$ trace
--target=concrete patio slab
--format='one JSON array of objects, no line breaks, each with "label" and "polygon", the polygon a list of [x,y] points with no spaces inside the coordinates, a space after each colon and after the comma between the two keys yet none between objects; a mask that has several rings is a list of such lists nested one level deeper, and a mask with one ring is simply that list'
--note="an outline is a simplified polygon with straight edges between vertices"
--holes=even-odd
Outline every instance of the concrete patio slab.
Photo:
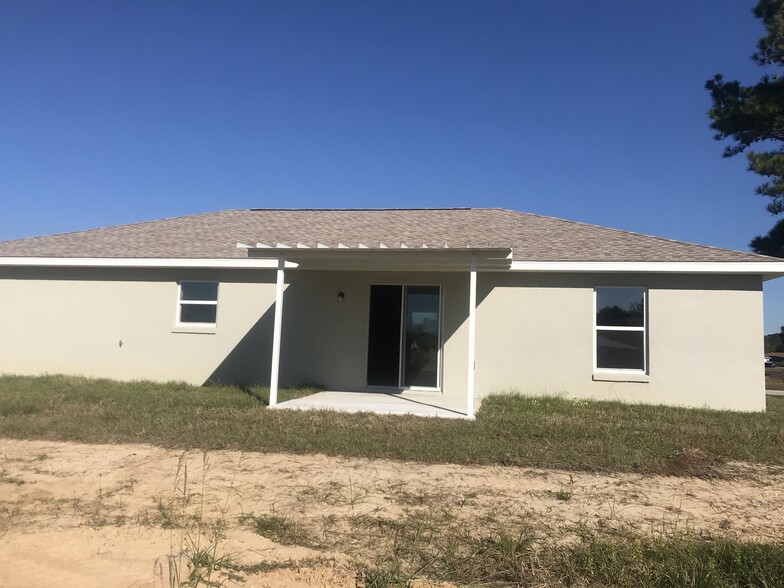
[{"label": "concrete patio slab", "polygon": [[361,392],[325,391],[309,396],[282,402],[271,408],[278,409],[311,410],[330,410],[349,413],[368,412],[378,414],[393,414],[445,418],[467,418],[465,405],[461,406],[454,406],[450,403],[444,402],[444,398],[435,394],[420,394],[408,392],[403,394],[397,394],[381,392]]}]

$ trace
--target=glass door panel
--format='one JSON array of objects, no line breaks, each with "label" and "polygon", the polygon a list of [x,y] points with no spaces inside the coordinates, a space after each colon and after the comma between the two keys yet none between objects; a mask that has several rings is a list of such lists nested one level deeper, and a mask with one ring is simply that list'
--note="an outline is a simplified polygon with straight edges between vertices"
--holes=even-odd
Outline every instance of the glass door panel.
[{"label": "glass door panel", "polygon": [[367,373],[367,383],[371,386],[399,387],[400,374],[400,343],[403,287],[398,285],[371,285]]},{"label": "glass door panel", "polygon": [[407,286],[405,290],[405,329],[403,335],[404,343],[403,386],[408,387],[438,387],[439,356],[440,288],[436,286]]}]

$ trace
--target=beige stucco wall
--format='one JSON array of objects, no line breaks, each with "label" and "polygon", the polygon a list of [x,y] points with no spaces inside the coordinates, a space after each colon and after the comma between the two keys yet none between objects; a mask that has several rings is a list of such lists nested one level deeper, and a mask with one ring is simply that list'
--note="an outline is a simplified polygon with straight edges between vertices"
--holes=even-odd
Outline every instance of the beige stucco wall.
[{"label": "beige stucco wall", "polygon": [[[480,398],[492,392],[512,391],[747,410],[765,409],[761,280],[757,277],[679,276],[626,276],[480,273],[477,318],[476,395]],[[126,379],[184,380],[198,385],[209,381],[268,382],[274,305],[273,270],[135,270],[0,268],[0,372],[30,374],[63,373]],[[425,284],[442,286],[442,393],[458,403],[466,394],[468,277],[466,272],[390,272],[287,271],[281,359],[281,385],[318,382],[332,389],[361,390],[365,386],[369,292],[371,284]],[[644,384],[593,380],[593,287],[597,285],[639,285],[649,287],[649,379]],[[213,334],[182,333],[175,328],[177,279],[219,279],[218,327]],[[336,300],[340,290],[346,294],[344,302]]]},{"label": "beige stucco wall", "polygon": [[[0,373],[38,374],[59,373],[123,379],[181,380],[196,384],[217,381],[256,383],[269,381],[275,290],[275,271],[52,269],[5,268],[0,272]],[[444,390],[465,390],[467,282],[466,274],[407,272],[286,272],[281,360],[281,385],[320,383],[332,389],[361,390],[365,387],[369,293],[371,284],[423,284],[443,287],[443,327],[442,382]],[[184,332],[176,326],[178,280],[220,280],[217,326],[213,333]],[[340,290],[347,295],[342,303],[336,299]]]},{"label": "beige stucco wall", "polygon": [[[505,390],[533,394],[560,394],[575,398],[614,399],[637,402],[748,410],[765,410],[763,353],[762,292],[760,277],[722,276],[609,275],[523,274],[484,274],[479,283],[483,299],[477,311],[477,390],[479,395]],[[593,366],[593,287],[605,285],[648,287],[649,353],[649,376],[647,382],[595,381]]]},{"label": "beige stucco wall", "polygon": [[[246,337],[250,337],[263,373],[269,374],[270,340],[260,333],[257,325],[274,302],[274,274],[270,272],[76,269],[37,269],[5,268],[0,273],[0,372],[28,374],[59,373],[123,379],[181,380],[197,384],[205,383],[225,361],[235,364],[231,356]],[[218,328],[213,335],[174,332],[179,279],[216,279],[222,280],[219,289]]]},{"label": "beige stucco wall", "polygon": [[[465,395],[467,339],[468,279],[467,274],[444,272],[343,272],[321,271],[304,272],[290,271],[284,306],[284,329],[281,356],[282,382],[293,383],[311,380],[339,390],[360,390],[365,389],[370,285],[377,284],[434,285],[442,287],[442,388],[445,393]],[[346,298],[340,303],[337,298],[338,292],[344,292]]]}]

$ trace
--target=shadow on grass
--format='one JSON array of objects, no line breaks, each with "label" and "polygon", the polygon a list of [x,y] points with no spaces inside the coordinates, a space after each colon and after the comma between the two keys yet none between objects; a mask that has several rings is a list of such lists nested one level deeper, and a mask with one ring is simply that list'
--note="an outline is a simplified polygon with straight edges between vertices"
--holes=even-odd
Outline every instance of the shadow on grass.
[{"label": "shadow on grass", "polygon": [[268,390],[266,396],[264,395],[258,390],[248,386],[238,386],[238,389],[250,397],[258,402],[263,406],[268,407],[269,405],[269,394]]}]

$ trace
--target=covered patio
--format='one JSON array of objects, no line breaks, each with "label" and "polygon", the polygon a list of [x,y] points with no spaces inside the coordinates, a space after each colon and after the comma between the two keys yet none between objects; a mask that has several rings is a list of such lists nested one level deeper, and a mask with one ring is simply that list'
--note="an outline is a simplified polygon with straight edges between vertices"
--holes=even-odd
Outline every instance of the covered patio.
[{"label": "covered patio", "polygon": [[[331,247],[298,243],[295,247],[259,244],[247,246],[249,257],[277,260],[277,267],[270,376],[270,408],[414,415],[447,418],[474,418],[477,272],[509,269],[512,249],[493,247],[432,247],[389,249],[382,243],[370,248],[364,245]],[[336,387],[311,396],[278,403],[277,394],[281,372],[281,340],[289,333],[313,332],[314,324],[316,329],[351,338],[351,343],[343,346],[333,342],[318,347],[301,335],[296,346],[289,345],[284,361],[288,361],[287,382],[292,380],[292,365],[319,364],[321,370],[313,379]],[[354,286],[335,288],[338,307],[323,307],[320,314],[312,310],[324,301],[323,285],[329,282],[330,273],[339,276],[340,283]],[[452,348],[453,358],[464,357],[459,365],[445,356],[445,341],[464,324],[466,329],[461,351]],[[350,383],[333,370],[338,362],[344,362],[354,377]],[[311,281],[293,278],[287,286],[286,274],[291,271],[300,276],[311,275]],[[442,297],[445,279],[450,285],[450,299],[445,304]],[[298,311],[284,315],[286,301],[294,301]],[[454,289],[456,274],[468,278],[458,290]],[[354,314],[349,316],[343,311],[353,304]],[[443,313],[447,315],[448,329],[443,326]],[[337,316],[345,317],[345,323],[335,323]],[[421,301],[430,296],[428,309]],[[445,376],[444,361],[450,365]]]},{"label": "covered patio", "polygon": [[385,392],[364,392],[324,391],[305,397],[290,400],[270,406],[275,409],[304,410],[331,410],[339,412],[352,413],[368,412],[386,415],[407,415],[443,418],[468,418],[465,402],[458,405],[449,398],[438,394],[408,392],[404,394]]}]

